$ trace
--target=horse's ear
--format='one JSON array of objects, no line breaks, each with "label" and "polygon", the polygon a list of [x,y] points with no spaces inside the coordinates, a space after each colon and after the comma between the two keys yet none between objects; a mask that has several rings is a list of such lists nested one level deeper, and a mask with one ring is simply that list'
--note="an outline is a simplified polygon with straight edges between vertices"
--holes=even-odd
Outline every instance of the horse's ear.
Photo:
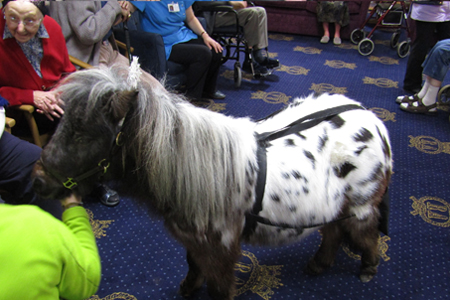
[{"label": "horse's ear", "polygon": [[118,121],[124,118],[126,114],[131,106],[131,104],[135,101],[137,97],[138,91],[134,90],[130,91],[121,91],[115,94],[111,97],[108,100],[105,104],[104,107],[107,115],[112,117],[114,121]]}]

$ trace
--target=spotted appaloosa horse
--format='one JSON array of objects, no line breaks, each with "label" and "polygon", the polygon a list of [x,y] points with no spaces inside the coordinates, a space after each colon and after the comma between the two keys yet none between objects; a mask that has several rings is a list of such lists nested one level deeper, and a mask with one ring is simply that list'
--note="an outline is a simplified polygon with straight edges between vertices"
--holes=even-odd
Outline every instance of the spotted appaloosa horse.
[{"label": "spotted appaloosa horse", "polygon": [[[121,73],[114,69],[92,69],[71,74],[58,89],[65,104],[65,113],[51,141],[45,148],[35,170],[34,187],[45,198],[61,198],[73,192],[85,196],[92,189],[94,182],[102,178],[119,177],[128,191],[139,192],[140,199],[164,216],[166,228],[187,248],[188,274],[181,284],[180,292],[188,297],[206,281],[209,294],[215,299],[232,299],[235,293],[234,267],[241,254],[240,242],[274,245],[297,241],[322,225],[323,240],[319,250],[307,267],[308,272],[318,274],[331,266],[342,239],[346,240],[362,252],[360,279],[366,283],[376,274],[379,261],[378,246],[380,212],[379,207],[390,180],[392,160],[387,130],[381,121],[371,112],[360,108],[359,104],[341,95],[326,95],[296,99],[287,108],[257,123],[247,118],[234,118],[193,106],[179,96],[160,88],[152,88],[144,81],[132,89]],[[301,131],[296,127],[277,138],[267,133],[279,133],[290,124],[314,123],[314,116],[331,109],[339,112],[328,114],[314,127],[307,126]],[[260,183],[266,181],[261,193]],[[351,110],[339,110],[346,105]],[[270,136],[266,141],[261,136]],[[62,182],[72,189],[65,188]]]}]

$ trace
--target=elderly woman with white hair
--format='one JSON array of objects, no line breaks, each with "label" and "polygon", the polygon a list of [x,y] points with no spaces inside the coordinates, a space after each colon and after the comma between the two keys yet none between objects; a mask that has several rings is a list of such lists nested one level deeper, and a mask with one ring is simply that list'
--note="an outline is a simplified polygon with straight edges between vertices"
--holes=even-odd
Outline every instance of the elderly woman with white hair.
[{"label": "elderly woman with white hair", "polygon": [[[38,123],[42,123],[41,129],[46,126],[49,131],[56,126],[54,120],[61,117],[63,110],[52,89],[65,75],[75,71],[75,67],[70,62],[64,38],[60,27],[50,16],[44,16],[39,7],[44,2],[32,2],[24,0],[4,1],[2,12],[0,12],[0,57],[9,57],[0,61],[0,95],[7,99],[11,106],[26,104],[35,105],[37,113],[36,118]],[[46,116],[51,122],[46,122],[42,115]],[[20,119],[17,124],[20,128]]]}]

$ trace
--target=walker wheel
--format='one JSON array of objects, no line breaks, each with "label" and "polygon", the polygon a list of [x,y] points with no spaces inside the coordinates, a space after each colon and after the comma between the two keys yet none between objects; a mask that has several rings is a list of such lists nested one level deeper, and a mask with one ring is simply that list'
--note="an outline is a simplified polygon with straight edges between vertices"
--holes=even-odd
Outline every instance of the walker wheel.
[{"label": "walker wheel", "polygon": [[439,91],[437,99],[440,106],[450,106],[450,85],[445,85],[447,86],[442,87]]},{"label": "walker wheel", "polygon": [[367,38],[365,38],[359,42],[358,46],[358,50],[361,55],[366,56],[370,55],[373,52],[374,48],[374,44],[372,40]]},{"label": "walker wheel", "polygon": [[410,41],[404,41],[399,44],[397,49],[397,53],[400,58],[404,58],[405,57],[409,54],[411,46],[410,45]]},{"label": "walker wheel", "polygon": [[398,44],[399,44],[400,34],[398,31],[393,33],[390,41],[390,45],[393,49],[397,48]]},{"label": "walker wheel", "polygon": [[365,32],[361,29],[356,29],[352,31],[350,38],[352,42],[352,43],[357,44],[366,37],[366,36]]},{"label": "walker wheel", "polygon": [[236,62],[234,65],[234,78],[235,86],[236,88],[240,88],[242,80],[242,72],[241,67],[239,62]]}]

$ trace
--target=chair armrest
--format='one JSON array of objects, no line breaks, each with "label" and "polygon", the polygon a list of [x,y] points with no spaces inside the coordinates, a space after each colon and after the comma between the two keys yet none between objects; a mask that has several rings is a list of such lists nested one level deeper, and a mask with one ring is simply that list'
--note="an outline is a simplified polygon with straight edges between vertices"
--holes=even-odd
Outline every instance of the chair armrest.
[{"label": "chair armrest", "polygon": [[[119,48],[126,50],[127,50],[127,48],[126,44],[116,39],[117,40],[115,40]],[[134,48],[132,47],[130,47],[131,54],[132,53],[134,52]]]},{"label": "chair armrest", "polygon": [[31,114],[35,111],[35,107],[31,105],[25,104],[23,105],[17,106],[17,107],[20,111],[27,112]]},{"label": "chair armrest", "polygon": [[88,69],[93,68],[93,66],[82,61],[81,60],[70,55],[69,54],[69,58],[72,63],[73,64],[82,68],[83,69]]},{"label": "chair armrest", "polygon": [[16,122],[14,119],[7,117],[6,116],[5,123],[5,130],[10,133],[11,133],[11,128],[15,126]]}]

